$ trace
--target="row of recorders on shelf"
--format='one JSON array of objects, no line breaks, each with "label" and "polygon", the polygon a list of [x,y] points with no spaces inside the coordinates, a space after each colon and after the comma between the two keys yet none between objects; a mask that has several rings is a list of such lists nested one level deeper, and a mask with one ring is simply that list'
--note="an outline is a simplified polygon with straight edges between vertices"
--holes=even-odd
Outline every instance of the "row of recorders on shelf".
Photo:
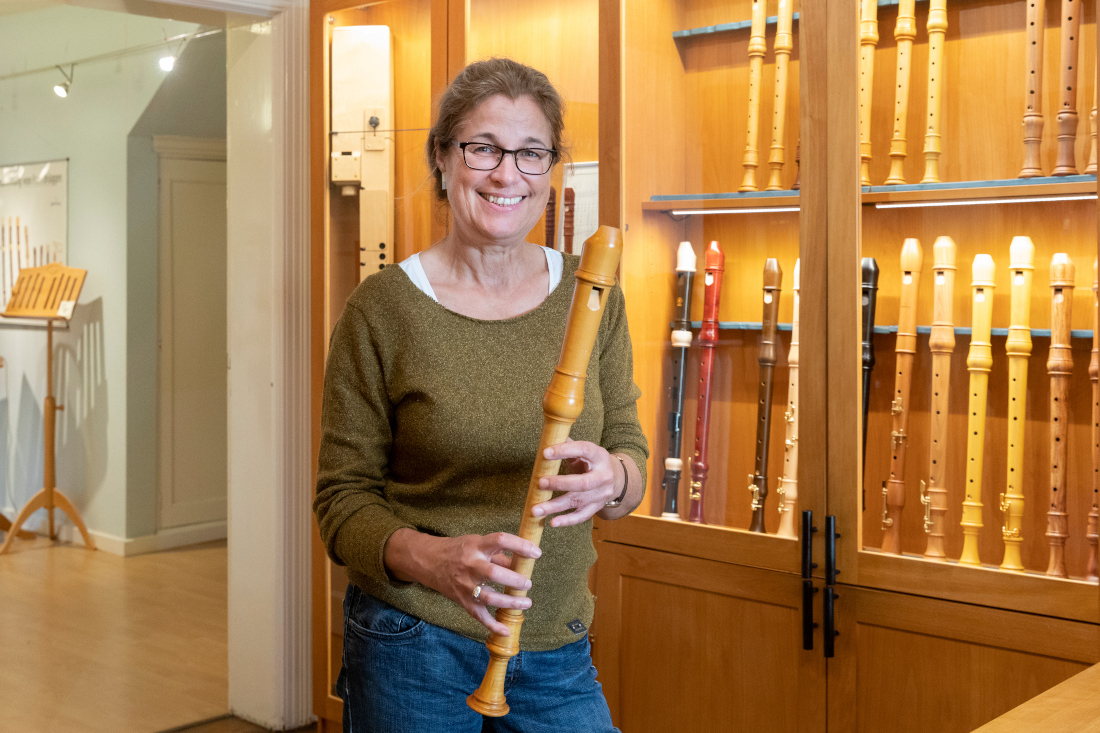
[{"label": "row of recorders on shelf", "polygon": [[[1075,149],[1078,124],[1077,101],[1077,73],[1082,9],[1080,0],[1062,0],[1060,88],[1057,117],[1058,135],[1057,160],[1051,176],[1077,175]],[[1026,17],[1026,99],[1023,117],[1024,162],[1020,178],[1044,176],[1040,156],[1044,122],[1042,107],[1043,45],[1045,21],[1044,2],[1027,2]],[[928,35],[927,104],[924,147],[925,171],[921,183],[940,183],[939,160],[941,149],[940,119],[945,63],[944,43],[948,25],[946,0],[930,0],[926,26]],[[906,127],[911,71],[912,47],[916,34],[915,0],[900,0],[894,35],[897,46],[897,63],[892,138],[889,153],[891,163],[886,185],[905,184],[904,163],[907,153]],[[879,41],[878,0],[860,0],[860,148],[862,185],[871,185],[869,171],[872,158],[871,129],[872,90],[875,49]],[[1096,174],[1096,105],[1091,112],[1091,154],[1084,173]]]},{"label": "row of recorders on shelf", "polygon": [[[1022,572],[1021,551],[1024,508],[1024,449],[1028,363],[1032,350],[1030,314],[1034,245],[1028,237],[1015,237],[1010,247],[1011,319],[1006,346],[1009,375],[1007,421],[1007,485],[998,502],[1005,521],[1000,531],[1005,545],[1001,569]],[[1066,578],[1065,548],[1070,529],[1066,493],[1069,383],[1073,367],[1071,347],[1071,310],[1076,266],[1065,253],[1054,254],[1050,265],[1051,311],[1051,341],[1046,365],[1050,381],[1050,475],[1046,538],[1049,543],[1048,576]],[[929,345],[932,359],[930,469],[927,485],[922,481],[920,500],[925,509],[926,559],[943,560],[948,496],[945,472],[948,442],[947,433],[950,363],[955,345],[952,306],[957,245],[948,237],[939,237],[934,246],[934,313]],[[972,333],[966,362],[969,376],[965,489],[961,524],[963,543],[960,565],[981,566],[978,541],[982,523],[982,484],[988,380],[992,365],[991,324],[994,289],[995,262],[989,254],[977,254],[972,265]],[[906,500],[905,468],[913,361],[917,350],[916,310],[923,255],[918,239],[905,239],[901,255],[902,281],[900,294],[890,448],[889,478],[883,482],[882,551],[901,554],[901,519]],[[1100,466],[1100,402],[1096,284],[1096,264],[1094,260],[1093,345],[1089,374],[1092,384],[1093,487],[1086,531],[1088,544],[1087,579],[1097,580],[1098,502],[1097,470]],[[874,363],[872,333],[878,266],[870,258],[864,260],[863,314],[864,332],[864,447],[866,443],[867,412],[870,372]]]},{"label": "row of recorders on shelf", "polygon": [[[693,457],[690,461],[690,489],[687,522],[703,523],[703,504],[709,467],[707,460],[714,353],[718,341],[719,313],[724,257],[718,242],[711,241],[705,253],[703,319],[698,338],[701,349]],[[754,471],[747,479],[752,511],[749,531],[765,533],[765,503],[768,496],[767,469],[774,372],[778,357],[778,311],[783,273],[776,259],[767,258],[763,273],[763,319],[758,361],[760,370],[755,462]],[[678,489],[683,469],[681,442],[684,404],[684,380],[687,353],[693,339],[690,318],[692,290],[697,261],[690,242],[681,242],[677,256],[677,277],[676,313],[672,334],[672,374],[669,453],[665,461],[663,484],[665,495],[663,518],[681,520],[678,504]],[[788,404],[785,413],[785,434],[783,475],[777,488],[780,520],[776,535],[796,538],[798,421],[796,411],[798,401],[799,263],[796,259],[793,288],[794,300],[791,344],[787,358],[789,369]]]}]

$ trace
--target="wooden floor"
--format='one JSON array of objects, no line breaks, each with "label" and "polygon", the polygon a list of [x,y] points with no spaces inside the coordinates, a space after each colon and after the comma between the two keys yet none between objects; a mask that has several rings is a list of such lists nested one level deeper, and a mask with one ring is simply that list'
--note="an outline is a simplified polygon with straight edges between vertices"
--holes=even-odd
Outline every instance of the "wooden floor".
[{"label": "wooden floor", "polygon": [[[57,545],[41,540],[17,542],[9,554],[0,557],[0,730],[30,733],[154,733],[221,716],[227,712],[227,569],[225,541],[125,559],[103,552],[89,552],[78,546]],[[210,728],[214,731],[261,730],[256,728]]]}]

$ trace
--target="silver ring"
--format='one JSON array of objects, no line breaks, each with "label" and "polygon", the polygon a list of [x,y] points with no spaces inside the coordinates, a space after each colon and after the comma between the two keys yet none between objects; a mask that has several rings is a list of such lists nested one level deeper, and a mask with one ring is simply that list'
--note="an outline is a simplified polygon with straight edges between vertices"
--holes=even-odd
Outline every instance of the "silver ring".
[{"label": "silver ring", "polygon": [[484,587],[484,586],[480,584],[473,590],[473,597],[475,601],[480,601],[480,596]]}]

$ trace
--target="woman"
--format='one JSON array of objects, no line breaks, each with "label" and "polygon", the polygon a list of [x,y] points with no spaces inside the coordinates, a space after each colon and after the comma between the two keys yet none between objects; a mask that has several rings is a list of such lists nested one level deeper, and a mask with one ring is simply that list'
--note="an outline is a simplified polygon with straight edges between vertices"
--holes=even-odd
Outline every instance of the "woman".
[{"label": "woman", "polygon": [[[637,418],[631,351],[622,293],[616,286],[608,302],[589,366],[582,414],[572,428],[573,441],[546,449],[547,459],[565,459],[566,474],[543,479],[543,486],[561,494],[533,508],[537,516],[551,516],[540,548],[516,536],[542,426],[541,400],[559,356],[578,259],[524,241],[546,207],[552,166],[562,157],[563,102],[544,74],[505,58],[467,66],[445,92],[425,149],[439,199],[450,206],[452,231],[428,250],[366,279],[352,295],[332,336],[326,377],[315,513],[330,558],[348,567],[343,668],[338,684],[346,731],[595,731],[614,731],[590,657],[586,631],[594,611],[586,575],[596,556],[591,541],[591,516],[614,519],[628,514],[643,498],[648,449]],[[509,634],[490,611],[499,607],[526,609],[519,655],[510,661],[506,691],[511,711],[504,719],[482,719],[464,700],[480,684],[488,659],[487,630]],[[512,553],[540,559],[530,581],[509,569]],[[531,589],[526,599],[505,594],[507,588]]]}]

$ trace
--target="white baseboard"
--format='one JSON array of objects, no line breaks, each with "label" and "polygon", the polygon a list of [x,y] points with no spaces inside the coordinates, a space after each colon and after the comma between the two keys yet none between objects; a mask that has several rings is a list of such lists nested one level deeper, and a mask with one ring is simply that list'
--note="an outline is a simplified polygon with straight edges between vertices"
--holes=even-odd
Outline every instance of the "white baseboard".
[{"label": "white baseboard", "polygon": [[[217,521],[164,529],[154,534],[133,538],[124,538],[94,530],[89,530],[99,550],[120,556],[127,557],[173,549],[227,538],[227,520]],[[59,540],[76,544],[82,544],[83,540],[78,530],[61,516],[54,514],[58,522],[57,531]],[[25,527],[41,535],[47,535],[46,523],[44,519],[40,527],[35,528]],[[1,511],[9,520],[13,519],[13,512]]]}]

